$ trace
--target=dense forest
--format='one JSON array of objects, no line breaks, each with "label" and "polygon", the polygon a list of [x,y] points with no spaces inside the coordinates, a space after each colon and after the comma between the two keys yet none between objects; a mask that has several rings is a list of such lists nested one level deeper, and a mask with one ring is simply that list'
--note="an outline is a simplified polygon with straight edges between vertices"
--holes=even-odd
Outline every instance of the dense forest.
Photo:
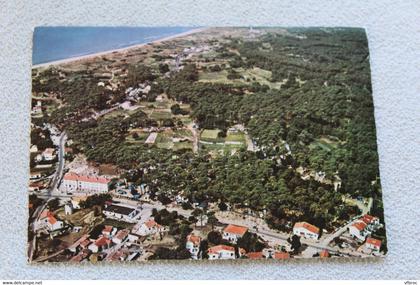
[{"label": "dense forest", "polygon": [[[134,182],[146,182],[157,196],[183,194],[193,202],[226,202],[242,207],[266,212],[266,220],[274,227],[285,230],[292,222],[303,219],[323,228],[329,228],[335,223],[357,213],[357,208],[344,205],[340,195],[373,197],[375,201],[373,212],[382,218],[381,195],[370,77],[368,44],[364,31],[360,29],[289,29],[287,34],[268,33],[255,40],[232,38],[220,46],[218,53],[230,61],[226,68],[233,79],[241,76],[234,69],[260,68],[271,72],[271,82],[283,82],[280,88],[272,88],[256,81],[244,84],[200,82],[199,77],[200,67],[192,63],[184,66],[182,70],[169,77],[158,77],[158,73],[169,71],[161,64],[158,70],[152,70],[141,65],[129,67],[129,77],[121,85],[121,90],[113,93],[98,87],[95,81],[88,82],[81,76],[73,82],[60,84],[57,73],[49,85],[34,84],[35,91],[57,92],[66,103],[64,107],[56,110],[48,120],[65,128],[73,141],[75,151],[82,151],[90,160],[102,163],[113,163],[128,171],[126,176]],[[121,99],[124,89],[144,81],[154,82],[150,98],[163,91],[172,99],[190,104],[192,117],[200,128],[225,130],[237,123],[244,124],[259,149],[255,154],[244,149],[233,155],[210,157],[203,148],[198,155],[186,150],[178,151],[166,150],[139,144],[134,145],[125,142],[129,126],[153,126],[157,124],[140,111],[127,117],[120,116],[80,121],[80,115],[89,111],[102,109]],[[342,183],[338,193],[331,185],[321,184],[313,179],[305,180],[295,171],[297,167],[324,172],[330,180],[340,177]],[[211,69],[218,73],[220,67]]]}]

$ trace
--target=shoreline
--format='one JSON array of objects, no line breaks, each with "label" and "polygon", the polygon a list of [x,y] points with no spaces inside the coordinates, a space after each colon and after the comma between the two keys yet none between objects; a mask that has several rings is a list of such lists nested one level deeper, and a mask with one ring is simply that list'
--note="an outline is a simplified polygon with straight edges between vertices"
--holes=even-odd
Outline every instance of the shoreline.
[{"label": "shoreline", "polygon": [[122,52],[127,51],[131,49],[140,48],[149,44],[159,43],[177,38],[186,36],[207,30],[209,28],[205,27],[203,28],[198,28],[185,32],[169,36],[159,39],[144,43],[131,45],[126,47],[109,50],[97,52],[89,54],[71,57],[69,58],[56,60],[44,63],[32,65],[31,69],[46,67],[50,66],[55,65],[65,64],[81,60],[83,60],[100,56],[116,52]]}]

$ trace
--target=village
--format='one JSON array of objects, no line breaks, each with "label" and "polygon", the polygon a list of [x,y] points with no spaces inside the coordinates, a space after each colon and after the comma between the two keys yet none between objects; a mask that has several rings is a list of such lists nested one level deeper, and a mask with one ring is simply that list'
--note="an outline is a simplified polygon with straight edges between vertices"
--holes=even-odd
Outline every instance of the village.
[{"label": "village", "polygon": [[[172,229],[169,222],[162,221],[161,211],[165,212],[167,217],[174,213],[175,221],[181,216],[181,221],[191,229],[186,232],[183,243],[188,259],[290,259],[288,258],[349,256],[366,257],[380,255],[381,241],[370,236],[383,226],[376,217],[366,214],[355,217],[344,226],[331,233],[321,232],[319,228],[304,221],[295,223],[291,233],[280,232],[269,228],[259,215],[231,209],[229,204],[224,208],[216,204],[194,204],[192,209],[186,209],[182,207],[187,200],[179,195],[166,205],[150,197],[147,184],[134,185],[116,177],[100,175],[87,165],[83,170],[84,174],[78,174],[67,169],[56,188],[47,193],[37,189],[38,196],[49,201],[34,210],[32,223],[36,242],[28,249],[42,251],[42,244],[58,240],[56,251],[37,257],[37,261],[62,260],[74,262],[93,261],[115,261],[148,260],[162,247],[176,248],[177,243],[171,235]],[[57,161],[60,150],[54,149],[42,152],[42,159],[49,161]],[[258,243],[258,251],[250,251],[238,245],[246,245]],[[32,183],[39,185],[43,178],[31,177]]]},{"label": "village", "polygon": [[[189,199],[183,191],[156,191],[158,180],[133,182],[126,177],[135,174],[138,169],[124,170],[110,163],[92,163],[67,133],[62,122],[58,125],[43,123],[32,123],[31,142],[31,167],[29,189],[29,227],[28,250],[29,261],[40,262],[66,261],[76,262],[121,261],[164,259],[273,259],[355,257],[384,256],[383,241],[379,237],[385,228],[379,217],[371,214],[373,199],[360,196],[356,198],[346,194],[341,195],[342,203],[357,210],[327,229],[315,226],[304,219],[294,221],[282,221],[283,230],[273,228],[267,221],[267,210],[254,211],[234,203]],[[212,159],[249,152],[256,156],[257,152],[277,167],[286,165],[289,171],[294,171],[304,183],[313,181],[337,194],[343,183],[337,172],[327,175],[326,171],[298,165],[290,166],[289,161],[294,154],[287,140],[278,141],[280,155],[271,153],[267,146],[259,145],[244,124],[236,121],[223,128],[204,127],[192,117],[193,103],[177,100],[162,88],[158,87],[154,75],[121,91],[119,84],[130,76],[124,66],[128,59],[144,53],[136,51],[131,54],[114,55],[117,60],[102,57],[99,64],[109,63],[94,87],[103,92],[119,92],[119,100],[108,99],[105,108],[77,115],[76,123],[89,125],[114,120],[126,123],[126,128],[122,142],[129,149],[139,146],[149,152],[169,150],[173,152],[171,159],[176,159],[184,152],[207,155]],[[160,79],[172,79],[192,61],[197,71],[192,72],[198,82],[205,84],[231,84],[234,93],[239,86],[252,95],[252,88],[280,90],[289,80],[273,82],[271,72],[257,67],[250,68],[236,67],[227,72],[221,68],[233,63],[226,59],[226,53],[237,57],[238,50],[220,52],[221,42],[208,40],[205,34],[204,39],[193,45],[195,38],[172,48],[151,45],[143,48],[155,56],[146,58],[151,66],[160,70]],[[63,108],[65,101],[55,93],[40,92],[34,95],[31,113],[33,122],[43,121],[47,117],[55,116],[54,112]],[[332,136],[323,136],[310,143],[309,148],[331,151],[345,143]],[[252,42],[260,35],[260,31],[240,31],[241,35]],[[144,174],[155,171],[160,164],[146,164],[140,171]],[[230,32],[226,32],[221,43],[230,42]],[[60,79],[64,81],[67,75],[58,71]],[[306,81],[296,78],[298,87]],[[271,46],[263,44],[263,49],[270,50]]]}]

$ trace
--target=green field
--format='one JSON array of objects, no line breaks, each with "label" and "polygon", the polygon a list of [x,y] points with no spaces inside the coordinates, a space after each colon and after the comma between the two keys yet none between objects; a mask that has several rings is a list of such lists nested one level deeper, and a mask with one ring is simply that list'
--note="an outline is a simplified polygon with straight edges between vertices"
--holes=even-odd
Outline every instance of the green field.
[{"label": "green field", "polygon": [[172,141],[172,137],[170,134],[164,133],[159,133],[155,142],[156,146],[159,148],[167,149],[171,149],[173,146],[174,145]]},{"label": "green field", "polygon": [[227,134],[226,141],[232,141],[245,143],[245,137],[244,133],[240,132],[235,133],[231,132]]},{"label": "green field", "polygon": [[159,110],[153,110],[149,117],[152,119],[159,121],[160,120],[171,119],[172,117],[172,116],[171,112]]},{"label": "green field", "polygon": [[[126,137],[126,141],[130,143],[144,143],[147,138],[149,135],[149,133],[144,132],[136,130],[132,130],[128,136]],[[133,136],[134,133],[137,133],[138,137],[137,139],[134,139]]]},{"label": "green field", "polygon": [[191,149],[192,151],[193,147],[192,142],[188,141],[184,141],[186,142],[181,142],[175,143],[173,144],[173,148],[172,148],[174,151],[182,149]]}]

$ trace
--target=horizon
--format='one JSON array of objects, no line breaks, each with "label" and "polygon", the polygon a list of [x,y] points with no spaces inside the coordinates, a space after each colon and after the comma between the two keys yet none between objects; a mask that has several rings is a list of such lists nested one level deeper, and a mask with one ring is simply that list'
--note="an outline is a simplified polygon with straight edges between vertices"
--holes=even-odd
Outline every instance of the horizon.
[{"label": "horizon", "polygon": [[34,66],[46,64],[68,59],[92,55],[97,53],[108,52],[119,49],[122,49],[141,44],[145,44],[170,36],[190,31],[200,27],[103,27],[72,27],[57,26],[53,27],[35,27],[33,35],[33,41],[32,64]]}]

